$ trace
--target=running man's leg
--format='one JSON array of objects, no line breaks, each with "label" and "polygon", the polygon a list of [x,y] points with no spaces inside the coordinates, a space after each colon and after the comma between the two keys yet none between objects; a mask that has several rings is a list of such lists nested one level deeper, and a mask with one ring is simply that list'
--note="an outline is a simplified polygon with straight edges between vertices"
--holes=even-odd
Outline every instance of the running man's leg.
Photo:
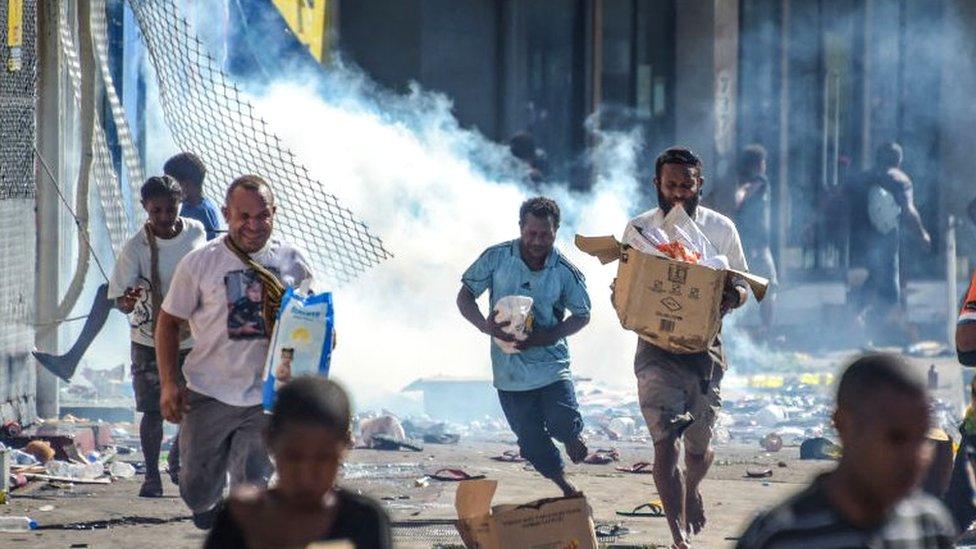
[{"label": "running man's leg", "polygon": [[240,415],[237,408],[192,391],[187,391],[188,410],[184,414],[179,438],[181,462],[180,489],[181,496],[194,515],[194,523],[200,529],[209,529],[222,496],[226,481],[232,437],[240,422]]},{"label": "running man's leg", "polygon": [[527,391],[499,391],[499,395],[501,406],[512,430],[516,435],[522,456],[530,462],[540,474],[556,483],[566,495],[577,491],[565,479],[562,459],[545,425],[545,417],[541,389]]}]

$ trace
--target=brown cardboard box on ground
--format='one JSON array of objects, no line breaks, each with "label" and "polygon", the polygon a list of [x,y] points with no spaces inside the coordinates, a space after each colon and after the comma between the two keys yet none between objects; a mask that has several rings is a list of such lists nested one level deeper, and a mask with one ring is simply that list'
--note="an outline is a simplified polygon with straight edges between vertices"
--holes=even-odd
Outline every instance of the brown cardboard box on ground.
[{"label": "brown cardboard box on ground", "polygon": [[457,528],[467,548],[488,549],[597,549],[594,525],[586,499],[582,496],[544,499],[521,505],[501,505],[490,507],[497,485],[497,481],[484,479],[459,482],[457,490],[455,504],[458,515]]},{"label": "brown cardboard box on ground", "polygon": [[705,351],[718,333],[721,326],[720,306],[726,279],[731,274],[741,276],[749,285],[757,300],[763,300],[769,282],[761,277],[733,270],[718,270],[703,266],[649,255],[618,242],[613,236],[585,237],[577,234],[574,241],[580,250],[596,257],[604,264],[619,260],[617,276],[613,284],[612,301],[622,325],[654,345],[670,352],[684,354]]}]

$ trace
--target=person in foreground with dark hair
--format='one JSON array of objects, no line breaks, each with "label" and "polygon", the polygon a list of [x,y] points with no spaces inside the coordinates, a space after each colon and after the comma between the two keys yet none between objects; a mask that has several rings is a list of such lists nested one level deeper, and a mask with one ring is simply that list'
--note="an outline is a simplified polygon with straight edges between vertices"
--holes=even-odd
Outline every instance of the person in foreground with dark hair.
[{"label": "person in foreground with dark hair", "polygon": [[[182,189],[173,177],[149,177],[140,189],[141,203],[147,214],[146,225],[128,240],[116,261],[106,296],[114,300],[117,308],[129,316],[131,347],[131,374],[137,410],[142,413],[139,431],[141,448],[145,458],[146,470],[145,478],[139,493],[140,497],[163,497],[163,488],[159,468],[159,459],[163,434],[163,418],[160,407],[161,383],[157,365],[154,338],[154,329],[163,299],[167,295],[176,266],[186,255],[205,244],[205,228],[195,220],[177,216]],[[187,329],[179,334],[177,361],[181,367],[193,344]],[[171,470],[178,469],[178,453],[171,452],[169,462]]]},{"label": "person in foreground with dark hair", "polygon": [[929,403],[924,375],[901,358],[893,355],[864,355],[849,366],[840,378],[833,420],[842,442],[843,452],[837,469],[816,478],[808,488],[755,519],[737,544],[740,549],[768,549],[792,547],[841,548],[868,547],[953,548],[956,530],[951,518],[938,500],[918,489],[931,458],[931,449],[926,436],[929,429]]},{"label": "person in foreground with dark hair", "polygon": [[208,241],[216,237],[221,227],[219,210],[214,202],[203,195],[203,185],[207,172],[206,168],[202,160],[195,154],[188,152],[181,152],[167,160],[163,168],[165,174],[177,180],[183,189],[183,198],[180,215],[198,220],[205,226]]},{"label": "person in foreground with dark hair", "polygon": [[358,549],[385,549],[393,547],[389,519],[377,502],[335,486],[336,478],[349,446],[351,414],[348,396],[339,385],[322,377],[304,376],[287,383],[278,393],[266,434],[267,444],[277,466],[278,482],[274,488],[242,487],[234,492],[219,511],[204,547],[208,549],[230,548],[303,547],[318,541],[348,541]]},{"label": "person in foreground with dark hair", "polygon": [[[523,202],[519,214],[520,238],[490,247],[464,272],[456,303],[463,317],[490,339],[494,385],[498,391],[502,409],[518,441],[521,453],[543,476],[551,480],[568,496],[579,492],[566,479],[559,451],[552,441],[553,437],[564,444],[571,460],[577,464],[587,456],[587,449],[581,437],[583,426],[570,370],[570,359],[566,338],[578,332],[589,322],[590,302],[582,273],[566,259],[554,244],[560,221],[560,212],[557,204],[549,198],[537,197]],[[505,296],[526,296],[532,298],[533,326],[527,338],[514,344],[518,352],[508,354],[494,341],[515,342],[515,338],[503,330],[509,323],[496,321],[495,304]],[[489,290],[489,306],[492,311],[486,320],[475,299]]]},{"label": "person in foreground with dark hair", "polygon": [[[699,488],[715,456],[710,444],[716,416],[721,406],[720,383],[727,366],[720,336],[716,336],[707,351],[689,354],[674,354],[639,337],[634,364],[640,407],[654,444],[653,479],[661,499],[675,546],[681,548],[688,546],[689,536],[701,532],[706,522],[704,505]],[[748,271],[737,227],[729,218],[699,204],[703,186],[702,163],[693,152],[685,148],[673,147],[664,151],[656,160],[654,184],[657,192],[658,206],[630,220],[624,232],[623,242],[639,248],[647,230],[664,228],[666,216],[675,208],[683,208],[695,225],[715,248],[713,253],[726,256],[732,270]],[[722,315],[746,303],[748,287],[739,277],[727,277],[721,305]],[[685,471],[678,467],[681,441],[684,445]]]}]

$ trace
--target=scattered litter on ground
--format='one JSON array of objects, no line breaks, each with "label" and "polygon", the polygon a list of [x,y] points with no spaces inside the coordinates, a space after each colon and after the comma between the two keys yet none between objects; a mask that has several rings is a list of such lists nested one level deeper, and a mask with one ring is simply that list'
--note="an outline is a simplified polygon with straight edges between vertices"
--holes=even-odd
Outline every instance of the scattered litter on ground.
[{"label": "scattered litter on ground", "polygon": [[619,537],[626,535],[630,533],[630,529],[619,523],[613,523],[611,524],[600,524],[596,525],[595,530],[596,535],[598,538]]},{"label": "scattered litter on ground", "polygon": [[617,471],[635,474],[651,474],[653,471],[653,467],[652,463],[643,461],[635,463],[628,467],[620,466],[615,468]]},{"label": "scattered litter on ground", "polygon": [[586,457],[583,461],[588,464],[608,464],[619,460],[619,454],[618,450],[614,448],[608,449],[598,449]]},{"label": "scattered litter on ground", "polygon": [[663,517],[664,515],[663,503],[659,500],[652,501],[640,504],[630,510],[619,510],[615,513],[620,516],[633,517]]},{"label": "scattered litter on ground", "polygon": [[746,476],[750,478],[765,478],[772,477],[773,473],[772,469],[768,468],[748,468],[746,471]]},{"label": "scattered litter on ground", "polygon": [[473,475],[461,469],[455,468],[443,468],[427,475],[429,478],[440,481],[453,482],[472,480],[478,480],[486,478],[485,475]]},{"label": "scattered litter on ground", "polygon": [[526,462],[525,458],[521,457],[519,450],[508,450],[499,455],[490,457],[492,460],[501,462],[518,463]]}]

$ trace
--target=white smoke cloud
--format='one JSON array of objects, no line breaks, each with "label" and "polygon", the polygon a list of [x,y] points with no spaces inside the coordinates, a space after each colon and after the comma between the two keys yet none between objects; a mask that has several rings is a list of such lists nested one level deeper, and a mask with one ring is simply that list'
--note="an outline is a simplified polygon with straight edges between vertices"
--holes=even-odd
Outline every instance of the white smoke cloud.
[{"label": "white smoke cloud", "polygon": [[[474,132],[458,128],[445,98],[415,90],[410,96],[385,100],[399,102],[387,112],[377,111],[371,101],[357,99],[357,80],[349,77],[350,94],[325,101],[312,91],[291,85],[275,85],[255,101],[255,107],[323,185],[362,218],[396,256],[335,293],[339,346],[334,356],[333,371],[364,403],[388,391],[396,391],[418,377],[439,375],[489,378],[489,341],[462,318],[454,305],[461,273],[487,246],[518,237],[517,214],[520,202],[532,194],[513,179],[509,151]],[[635,338],[621,328],[609,301],[609,286],[616,269],[578,251],[571,242],[575,233],[620,235],[638,192],[634,175],[640,135],[636,134],[603,134],[593,152],[595,183],[592,193],[571,193],[564,185],[554,184],[541,191],[557,200],[565,213],[557,245],[585,273],[593,304],[592,323],[569,341],[575,373],[599,378],[613,385],[629,386]],[[411,112],[410,121],[398,122],[389,112]]]}]

